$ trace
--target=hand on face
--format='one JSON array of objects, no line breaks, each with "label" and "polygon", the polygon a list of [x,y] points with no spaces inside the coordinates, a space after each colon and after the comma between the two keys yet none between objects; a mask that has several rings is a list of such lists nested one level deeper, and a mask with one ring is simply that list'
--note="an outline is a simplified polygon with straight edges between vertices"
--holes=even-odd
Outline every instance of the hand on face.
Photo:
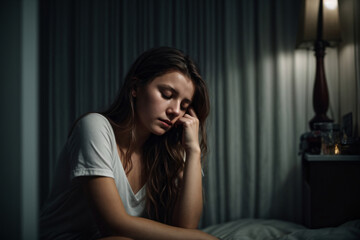
[{"label": "hand on face", "polygon": [[199,129],[199,121],[194,110],[190,107],[187,112],[184,116],[179,118],[175,124],[176,125],[182,125],[183,127],[182,139],[182,143],[187,153],[189,153],[193,151],[200,151],[199,136],[198,137]]}]

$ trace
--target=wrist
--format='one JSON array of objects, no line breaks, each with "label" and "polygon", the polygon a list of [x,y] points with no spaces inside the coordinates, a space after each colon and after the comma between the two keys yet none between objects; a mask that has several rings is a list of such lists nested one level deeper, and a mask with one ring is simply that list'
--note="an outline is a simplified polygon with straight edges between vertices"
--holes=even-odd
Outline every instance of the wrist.
[{"label": "wrist", "polygon": [[201,157],[201,151],[200,147],[195,148],[195,147],[193,148],[189,148],[185,150],[186,156],[186,158],[187,160],[192,159],[199,159],[200,161]]},{"label": "wrist", "polygon": [[193,147],[187,148],[186,151],[186,156],[194,155],[196,156],[197,154],[200,158],[201,156],[201,150],[199,146],[195,146]]}]

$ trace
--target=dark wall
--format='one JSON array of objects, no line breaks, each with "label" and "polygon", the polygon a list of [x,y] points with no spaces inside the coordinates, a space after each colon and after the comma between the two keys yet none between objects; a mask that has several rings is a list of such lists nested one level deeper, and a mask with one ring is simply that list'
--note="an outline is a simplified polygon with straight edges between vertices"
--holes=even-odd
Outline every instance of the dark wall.
[{"label": "dark wall", "polygon": [[0,107],[1,111],[0,124],[0,134],[1,132],[0,143],[1,164],[0,173],[0,190],[1,194],[0,207],[1,218],[0,229],[0,235],[2,239],[20,239],[21,222],[20,217],[21,210],[20,191],[20,181],[21,183],[20,171],[21,167],[20,162],[21,155],[20,120],[21,100],[20,96],[21,92],[21,71],[21,0],[2,0],[0,3],[0,95]]}]

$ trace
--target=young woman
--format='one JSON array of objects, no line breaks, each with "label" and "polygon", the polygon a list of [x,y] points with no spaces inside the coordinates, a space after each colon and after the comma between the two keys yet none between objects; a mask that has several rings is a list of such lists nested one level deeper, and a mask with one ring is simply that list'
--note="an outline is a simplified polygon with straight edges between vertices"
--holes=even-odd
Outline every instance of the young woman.
[{"label": "young woman", "polygon": [[117,98],[110,108],[104,112],[87,114],[76,121],[58,161],[52,190],[41,213],[40,230],[42,239],[167,239],[217,239],[196,229],[202,212],[203,203],[201,158],[206,153],[206,138],[205,121],[209,112],[209,102],[207,88],[192,60],[177,49],[162,47],[149,50],[144,53],[135,61],[127,75],[123,86]]}]

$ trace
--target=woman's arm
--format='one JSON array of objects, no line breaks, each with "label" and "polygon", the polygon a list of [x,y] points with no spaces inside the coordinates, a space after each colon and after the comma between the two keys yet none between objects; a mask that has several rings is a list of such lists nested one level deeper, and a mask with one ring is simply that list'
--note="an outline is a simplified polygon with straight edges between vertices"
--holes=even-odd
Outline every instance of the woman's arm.
[{"label": "woman's arm", "polygon": [[183,175],[180,179],[180,183],[181,191],[178,198],[173,217],[173,225],[186,228],[197,228],[199,223],[203,207],[202,188],[201,159],[201,153],[198,135],[199,129],[199,121],[193,109],[189,107],[188,113],[178,120],[178,124],[182,124],[183,128],[183,142],[186,152],[186,157]]},{"label": "woman's arm", "polygon": [[201,162],[200,159],[201,153],[200,149],[197,151],[190,152],[186,154],[186,159],[185,166],[183,174],[182,179],[180,179],[181,189],[177,202],[174,213],[173,218],[173,225],[185,228],[197,229],[202,212],[203,205],[202,186]]},{"label": "woman's arm", "polygon": [[131,216],[127,214],[117,190],[115,182],[112,178],[104,177],[82,177],[82,183],[87,197],[94,211],[100,225],[112,236],[120,236],[133,239],[161,240],[178,239],[207,239],[211,240],[216,238],[198,230],[191,229],[187,229],[165,225],[148,219]]}]

